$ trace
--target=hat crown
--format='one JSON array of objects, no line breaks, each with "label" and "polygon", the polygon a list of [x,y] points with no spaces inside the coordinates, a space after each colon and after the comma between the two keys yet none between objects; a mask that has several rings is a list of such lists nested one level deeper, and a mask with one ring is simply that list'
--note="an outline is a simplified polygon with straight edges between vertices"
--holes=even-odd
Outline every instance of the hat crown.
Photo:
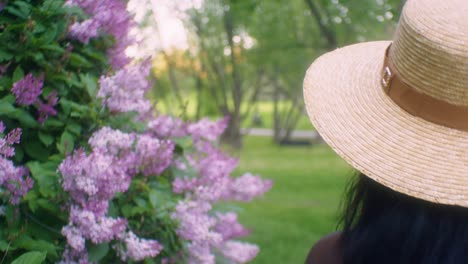
[{"label": "hat crown", "polygon": [[420,92],[452,104],[468,106],[468,0],[409,0],[405,6],[397,29],[389,56],[403,80],[415,89]]}]

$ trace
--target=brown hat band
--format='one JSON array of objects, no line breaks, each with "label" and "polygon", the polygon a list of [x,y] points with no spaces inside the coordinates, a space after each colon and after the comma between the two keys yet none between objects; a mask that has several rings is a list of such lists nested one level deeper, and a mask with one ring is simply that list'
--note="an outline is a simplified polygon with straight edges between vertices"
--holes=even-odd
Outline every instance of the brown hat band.
[{"label": "brown hat band", "polygon": [[411,114],[433,123],[460,130],[468,131],[468,106],[463,106],[451,104],[445,101],[427,95],[418,91],[406,83],[401,79],[400,75],[392,63],[388,55],[391,45],[387,49],[383,69],[383,75],[381,83],[384,90],[391,99],[399,106]]}]

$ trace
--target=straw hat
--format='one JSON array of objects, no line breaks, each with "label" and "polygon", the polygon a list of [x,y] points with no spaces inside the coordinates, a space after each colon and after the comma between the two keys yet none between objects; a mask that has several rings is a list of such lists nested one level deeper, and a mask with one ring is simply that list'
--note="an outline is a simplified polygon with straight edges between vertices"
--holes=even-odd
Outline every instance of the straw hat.
[{"label": "straw hat", "polygon": [[304,98],[308,114],[315,127],[327,143],[352,166],[383,185],[411,196],[437,203],[468,207],[468,0],[409,0],[404,9],[393,42],[385,41],[362,43],[345,47],[323,55],[312,64],[308,70],[304,82]]}]

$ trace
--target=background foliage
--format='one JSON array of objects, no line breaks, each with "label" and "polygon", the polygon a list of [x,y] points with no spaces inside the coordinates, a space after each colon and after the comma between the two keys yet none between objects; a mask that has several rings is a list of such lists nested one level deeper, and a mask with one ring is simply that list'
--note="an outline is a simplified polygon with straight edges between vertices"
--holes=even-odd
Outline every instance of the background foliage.
[{"label": "background foliage", "polygon": [[[206,115],[216,116],[229,114],[232,118],[225,139],[234,146],[241,146],[239,131],[241,126],[259,126],[258,122],[251,123],[255,115],[262,114],[257,105],[267,102],[271,104],[271,115],[262,117],[273,119],[265,122],[272,124],[270,128],[274,130],[274,139],[277,143],[289,140],[292,132],[305,114],[302,102],[302,82],[305,71],[314,59],[325,52],[351,43],[384,39],[390,39],[404,0],[303,0],[281,1],[253,0],[204,0],[202,5],[181,9],[179,5],[173,4],[183,20],[190,39],[188,49],[160,50],[161,58],[155,73],[159,83],[156,87],[159,94],[164,94],[165,103],[172,105],[165,110],[174,112],[174,105],[179,105],[178,109],[191,109],[190,113],[195,116]],[[154,22],[147,25],[154,27]]]}]

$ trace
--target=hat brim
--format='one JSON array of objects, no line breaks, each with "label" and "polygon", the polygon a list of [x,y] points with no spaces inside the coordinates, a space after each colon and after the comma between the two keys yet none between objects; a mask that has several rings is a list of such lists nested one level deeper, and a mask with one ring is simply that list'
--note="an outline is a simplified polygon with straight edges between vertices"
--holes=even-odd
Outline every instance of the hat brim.
[{"label": "hat brim", "polygon": [[324,140],[346,161],[352,166],[376,181],[396,191],[431,202],[468,207],[468,132],[452,129],[429,122],[408,113],[395,104],[383,91],[381,85],[381,73],[386,49],[390,44],[389,40],[356,44],[327,53],[316,60],[307,71],[304,83],[304,97],[307,111],[311,121]]}]

